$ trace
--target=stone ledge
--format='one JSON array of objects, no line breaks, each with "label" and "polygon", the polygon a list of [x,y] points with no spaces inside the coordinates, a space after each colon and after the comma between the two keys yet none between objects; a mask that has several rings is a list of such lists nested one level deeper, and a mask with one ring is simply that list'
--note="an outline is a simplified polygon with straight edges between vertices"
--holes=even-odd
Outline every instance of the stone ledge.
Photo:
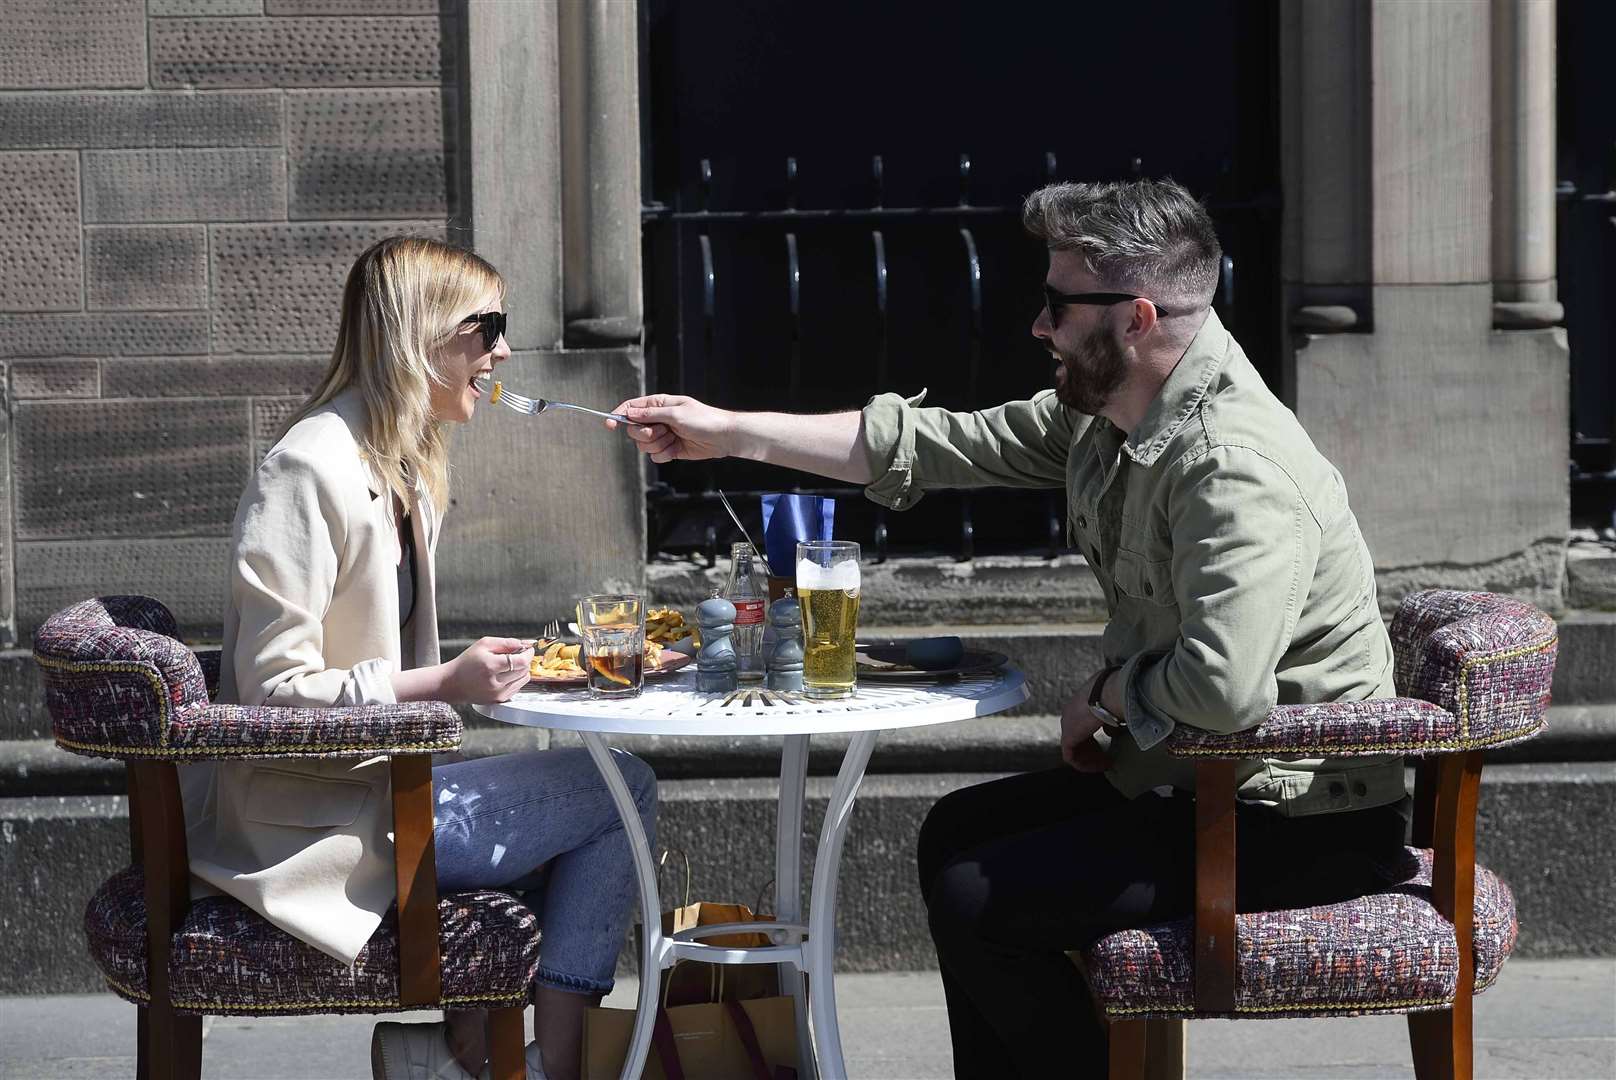
[{"label": "stone ledge", "polygon": [[1616,542],[1574,538],[1567,549],[1567,562],[1566,603],[1574,608],[1608,611],[1616,611]]},{"label": "stone ledge", "polygon": [[[1484,772],[1479,812],[1478,857],[1512,884],[1522,920],[1517,956],[1607,956],[1616,954],[1616,895],[1610,888],[1610,867],[1616,856],[1616,767],[1502,765]],[[128,859],[126,799],[104,796],[0,799],[0,927],[14,947],[0,974],[0,995],[95,991],[101,983],[83,947],[80,927],[84,902],[96,886]],[[851,971],[916,970],[936,965],[914,879],[913,849],[920,823],[937,798],[959,787],[993,778],[993,773],[870,776],[855,805],[839,882],[838,967]],[[771,780],[666,780],[660,785],[659,842],[690,855],[692,896],[752,903],[773,875],[774,784]],[[831,780],[814,776],[808,783],[804,854],[811,857]],[[682,890],[683,883],[666,878],[664,890]]]}]

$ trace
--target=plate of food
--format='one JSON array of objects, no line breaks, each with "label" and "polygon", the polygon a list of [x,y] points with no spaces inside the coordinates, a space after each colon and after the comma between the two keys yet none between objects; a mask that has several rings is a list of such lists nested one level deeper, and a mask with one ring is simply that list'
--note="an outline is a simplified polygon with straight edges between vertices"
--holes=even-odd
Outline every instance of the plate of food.
[{"label": "plate of food", "polygon": [[[534,656],[530,664],[530,685],[557,686],[582,686],[587,682],[581,645],[575,641],[541,638],[534,642]],[[646,640],[643,658],[643,677],[652,678],[667,675],[693,662],[694,656],[664,646],[657,641]],[[609,679],[614,676],[603,671]]]}]

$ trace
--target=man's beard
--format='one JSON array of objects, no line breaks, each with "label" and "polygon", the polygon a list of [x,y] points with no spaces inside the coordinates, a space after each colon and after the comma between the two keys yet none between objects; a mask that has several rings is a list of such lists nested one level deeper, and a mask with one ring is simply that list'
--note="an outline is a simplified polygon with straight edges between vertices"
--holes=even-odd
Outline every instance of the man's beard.
[{"label": "man's beard", "polygon": [[1126,350],[1104,325],[1096,327],[1078,343],[1077,349],[1070,354],[1057,350],[1062,370],[1057,374],[1056,387],[1057,399],[1065,406],[1089,415],[1098,415],[1125,380],[1128,368]]}]

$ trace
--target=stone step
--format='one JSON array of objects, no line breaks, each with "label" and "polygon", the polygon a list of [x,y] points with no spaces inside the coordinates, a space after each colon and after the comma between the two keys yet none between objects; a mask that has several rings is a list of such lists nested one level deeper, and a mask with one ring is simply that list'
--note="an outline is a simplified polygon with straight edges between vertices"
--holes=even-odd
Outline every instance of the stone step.
[{"label": "stone step", "polygon": [[[1026,674],[1031,698],[1017,712],[1024,715],[1056,714],[1101,664],[1100,639],[1102,624],[1051,623],[1015,625],[904,625],[866,627],[861,636],[869,640],[951,634],[960,635],[970,647],[1003,652]],[[1554,701],[1564,706],[1616,702],[1616,612],[1582,611],[1569,613],[1559,620],[1560,648],[1553,687]],[[25,649],[0,652],[0,740],[48,738],[50,721],[44,710],[37,666]],[[470,642],[459,638],[444,643],[444,656],[454,656]],[[485,726],[493,723],[468,714],[469,723]]]},{"label": "stone step", "polygon": [[[1509,881],[1518,900],[1521,928],[1516,952],[1529,957],[1616,955],[1616,890],[1610,889],[1610,868],[1616,861],[1616,765],[1497,765],[1482,776],[1477,856]],[[0,923],[11,946],[7,963],[0,967],[0,995],[80,992],[98,990],[101,982],[83,947],[82,913],[89,894],[128,859],[127,801],[120,796],[78,796],[0,798]],[[941,794],[991,777],[989,773],[870,776],[855,804],[839,880],[837,961],[845,971],[913,970],[935,966],[914,877],[914,842],[925,813]],[[659,841],[690,856],[692,897],[753,902],[773,876],[774,782],[756,779],[665,780],[660,787]],[[809,780],[804,880],[831,783],[825,776]],[[662,886],[670,897],[683,891],[683,882],[666,875]]]},{"label": "stone step", "polygon": [[[871,774],[941,773],[962,770],[1016,772],[1046,767],[1058,762],[1058,716],[997,715],[949,724],[884,732],[876,743],[869,768]],[[778,774],[781,743],[773,736],[730,737],[623,735],[609,741],[644,758],[664,780],[774,777]],[[78,755],[61,750],[49,739],[0,742],[0,797],[124,794],[126,769],[121,762]],[[1544,733],[1527,742],[1486,752],[1486,764],[1616,762],[1616,705],[1599,706],[1552,706]],[[463,754],[473,757],[583,744],[576,733],[499,724],[469,728],[463,742]],[[815,735],[810,744],[810,775],[834,776],[850,737],[844,734]]]}]

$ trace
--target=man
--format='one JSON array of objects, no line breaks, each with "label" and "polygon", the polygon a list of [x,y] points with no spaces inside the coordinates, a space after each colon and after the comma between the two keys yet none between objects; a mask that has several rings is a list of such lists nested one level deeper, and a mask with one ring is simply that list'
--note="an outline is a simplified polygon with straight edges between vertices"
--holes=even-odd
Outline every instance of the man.
[{"label": "man", "polygon": [[[981,412],[951,413],[885,393],[859,411],[823,416],[726,413],[689,398],[655,395],[624,402],[632,437],[656,462],[738,455],[866,485],[868,497],[897,510],[912,506],[929,487],[1066,486],[1069,534],[1101,583],[1111,616],[1103,637],[1104,666],[1065,707],[1060,721],[1062,766],[954,791],[933,807],[919,837],[919,872],[947,997],[958,1076],[1104,1075],[1106,1040],[1067,952],[1115,929],[1185,916],[1193,910],[1193,767],[1168,756],[1163,741],[1177,724],[1227,733],[1260,724],[1274,705],[1371,698],[1392,694],[1392,650],[1378,611],[1373,566],[1336,470],[1318,453],[1292,413],[1273,396],[1210,307],[1222,254],[1207,212],[1176,182],[1147,181],[1046,186],[1026,199],[1022,221],[1049,249],[1044,305],[1031,330],[1056,359],[1055,389]],[[1237,811],[1241,911],[1340,900],[1376,888],[1401,868],[1406,800],[1400,759],[1242,761]]]}]

